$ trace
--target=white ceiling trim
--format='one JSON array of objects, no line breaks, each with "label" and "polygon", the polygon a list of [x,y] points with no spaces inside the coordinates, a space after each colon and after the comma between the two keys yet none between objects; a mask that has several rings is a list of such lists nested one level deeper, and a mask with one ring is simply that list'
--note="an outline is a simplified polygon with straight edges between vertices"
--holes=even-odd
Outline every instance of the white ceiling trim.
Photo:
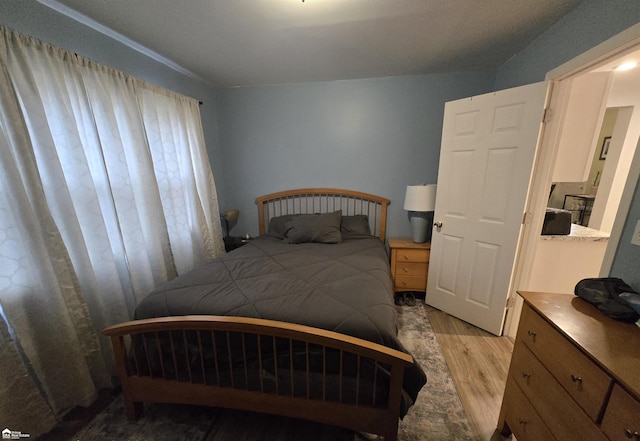
[{"label": "white ceiling trim", "polygon": [[209,84],[208,82],[196,74],[169,59],[121,34],[108,27],[101,24],[87,16],[72,9],[67,6],[62,4],[56,0],[36,0],[40,3],[62,14],[95,30],[100,33],[109,37],[144,55],[149,57],[163,64],[176,71],[189,77]]}]

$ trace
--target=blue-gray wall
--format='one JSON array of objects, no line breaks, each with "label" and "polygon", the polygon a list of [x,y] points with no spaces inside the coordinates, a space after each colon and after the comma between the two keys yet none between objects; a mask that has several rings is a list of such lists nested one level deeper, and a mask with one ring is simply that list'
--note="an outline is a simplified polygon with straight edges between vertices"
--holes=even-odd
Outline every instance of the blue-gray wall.
[{"label": "blue-gray wall", "polygon": [[220,203],[222,209],[239,208],[242,213],[233,234],[257,234],[257,213],[254,196],[291,188],[308,187],[338,187],[374,193],[391,199],[388,229],[389,235],[410,235],[410,226],[403,205],[406,186],[410,184],[436,183],[444,106],[446,101],[486,92],[491,89],[494,79],[493,74],[462,74],[410,76],[224,89],[217,98],[220,143],[224,146],[222,160],[225,166],[221,176],[226,184],[226,192]]},{"label": "blue-gray wall", "polygon": [[[503,65],[496,73],[496,90],[544,80],[546,73],[617,34],[640,22],[640,0],[587,0],[559,21],[522,51]],[[637,187],[624,228],[621,240],[615,255],[610,275],[621,278],[631,285],[635,290],[640,291],[640,247],[629,243],[637,221],[640,217],[640,191]]]},{"label": "blue-gray wall", "polygon": [[640,0],[586,0],[557,22],[528,46],[501,66],[496,73],[496,90],[537,82],[544,80],[546,73],[632,26],[640,22]]}]

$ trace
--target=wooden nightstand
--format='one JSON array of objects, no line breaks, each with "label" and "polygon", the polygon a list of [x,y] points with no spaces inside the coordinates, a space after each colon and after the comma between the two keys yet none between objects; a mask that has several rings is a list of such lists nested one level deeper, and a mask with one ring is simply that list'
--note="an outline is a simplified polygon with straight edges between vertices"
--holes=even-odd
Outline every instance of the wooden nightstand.
[{"label": "wooden nightstand", "polygon": [[418,291],[425,292],[426,290],[429,260],[430,256],[430,243],[414,243],[410,238],[389,238],[388,241],[391,252],[391,270],[394,283],[394,292],[409,291]]}]

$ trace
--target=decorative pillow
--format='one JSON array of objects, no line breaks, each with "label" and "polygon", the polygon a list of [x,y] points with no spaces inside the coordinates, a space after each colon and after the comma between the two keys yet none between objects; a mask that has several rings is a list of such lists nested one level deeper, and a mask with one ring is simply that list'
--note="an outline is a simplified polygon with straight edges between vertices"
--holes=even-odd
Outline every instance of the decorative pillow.
[{"label": "decorative pillow", "polygon": [[370,227],[367,215],[353,215],[349,216],[342,216],[341,227],[341,231],[343,235],[371,235]]},{"label": "decorative pillow", "polygon": [[331,213],[299,215],[294,217],[286,223],[285,232],[285,242],[294,244],[298,243],[315,242],[331,244],[340,243],[342,239],[340,228],[342,214],[341,210]]},{"label": "decorative pillow", "polygon": [[286,223],[290,221],[298,215],[292,214],[287,214],[289,215],[284,215],[271,218],[269,222],[268,229],[268,234],[277,237],[284,238],[286,229]]}]

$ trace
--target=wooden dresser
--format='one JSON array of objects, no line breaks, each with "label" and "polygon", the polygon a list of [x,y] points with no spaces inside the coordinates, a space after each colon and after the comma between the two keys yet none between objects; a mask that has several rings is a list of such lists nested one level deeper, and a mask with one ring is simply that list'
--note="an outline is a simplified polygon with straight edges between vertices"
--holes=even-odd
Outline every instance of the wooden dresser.
[{"label": "wooden dresser", "polygon": [[411,239],[405,238],[389,238],[388,241],[391,252],[391,268],[394,285],[394,292],[407,291],[420,291],[424,292],[426,290],[428,269],[430,254],[430,243],[414,243]]},{"label": "wooden dresser", "polygon": [[628,324],[609,319],[592,305],[573,295],[529,292],[521,292],[524,303],[497,428],[504,436],[514,433],[518,441],[569,440],[636,440],[640,440],[640,328],[633,324]]}]

